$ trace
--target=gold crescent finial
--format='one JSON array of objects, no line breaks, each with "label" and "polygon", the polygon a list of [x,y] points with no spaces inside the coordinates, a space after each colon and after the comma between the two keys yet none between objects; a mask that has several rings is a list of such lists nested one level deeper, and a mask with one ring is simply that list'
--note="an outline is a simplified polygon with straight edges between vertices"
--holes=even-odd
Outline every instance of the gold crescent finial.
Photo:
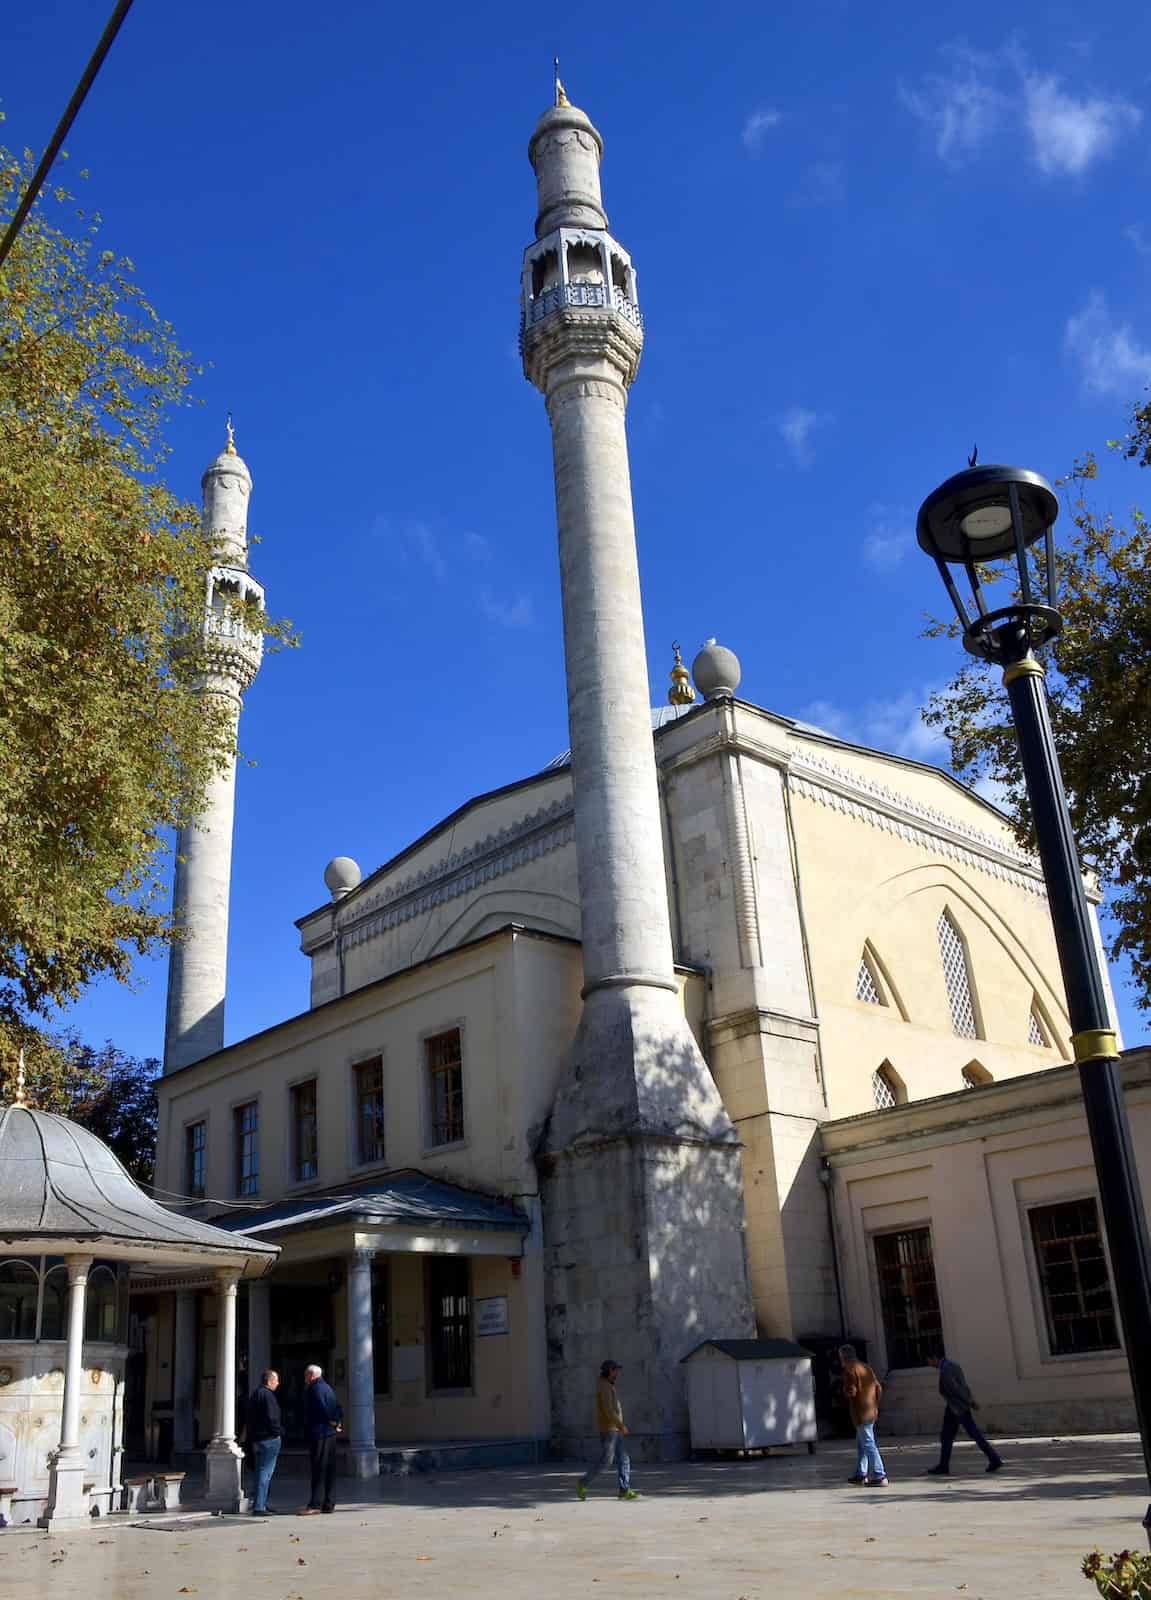
[{"label": "gold crescent finial", "polygon": [[18,1107],[27,1108],[26,1101],[26,1079],[24,1050],[22,1046],[19,1052],[15,1091],[12,1104]]},{"label": "gold crescent finial", "polygon": [[690,681],[690,675],[683,663],[678,641],[673,641],[674,663],[670,675],[672,685],[668,693],[668,701],[672,706],[694,704],[696,696]]},{"label": "gold crescent finial", "polygon": [[225,453],[231,455],[237,455],[234,440],[234,429],[232,419],[232,413],[228,411],[226,421],[226,428],[227,440],[225,448]]},{"label": "gold crescent finial", "polygon": [[553,59],[555,90],[555,107],[565,107],[570,105],[559,74],[560,63],[558,56]]}]

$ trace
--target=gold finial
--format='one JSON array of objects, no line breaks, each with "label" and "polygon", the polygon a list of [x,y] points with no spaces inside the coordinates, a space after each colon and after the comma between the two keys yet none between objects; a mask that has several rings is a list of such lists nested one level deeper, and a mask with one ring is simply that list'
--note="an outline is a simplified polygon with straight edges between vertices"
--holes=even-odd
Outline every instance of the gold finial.
[{"label": "gold finial", "polygon": [[234,440],[234,429],[232,419],[232,412],[227,412],[226,427],[227,440],[225,448],[225,454],[232,455],[237,455]]},{"label": "gold finial", "polygon": [[682,661],[679,643],[673,640],[674,662],[670,675],[672,685],[668,693],[668,701],[673,706],[693,704],[696,698],[690,679],[689,673]]},{"label": "gold finial", "polygon": [[555,87],[555,107],[562,107],[571,106],[567,96],[559,74],[560,63],[558,56],[553,60]]},{"label": "gold finial", "polygon": [[18,1065],[16,1079],[15,1092],[12,1103],[14,1106],[26,1108],[26,1084],[25,1059],[23,1047],[20,1048],[18,1059]]}]

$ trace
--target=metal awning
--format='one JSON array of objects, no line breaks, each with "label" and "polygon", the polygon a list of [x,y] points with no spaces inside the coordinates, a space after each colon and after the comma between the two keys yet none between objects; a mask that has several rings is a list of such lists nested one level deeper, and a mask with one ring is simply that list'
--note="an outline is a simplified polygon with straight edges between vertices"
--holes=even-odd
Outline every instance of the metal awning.
[{"label": "metal awning", "polygon": [[382,1177],[359,1188],[345,1187],[337,1191],[300,1197],[216,1220],[216,1226],[261,1239],[340,1223],[403,1229],[527,1234],[532,1224],[524,1211],[508,1201],[434,1179],[410,1169]]}]

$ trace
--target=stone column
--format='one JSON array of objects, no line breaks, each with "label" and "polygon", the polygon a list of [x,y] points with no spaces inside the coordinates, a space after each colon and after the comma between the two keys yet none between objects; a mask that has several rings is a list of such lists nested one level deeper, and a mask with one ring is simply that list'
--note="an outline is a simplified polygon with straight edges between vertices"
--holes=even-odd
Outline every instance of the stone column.
[{"label": "stone column", "polygon": [[270,1299],[270,1287],[267,1278],[252,1280],[248,1286],[248,1373],[250,1390],[254,1390],[262,1381],[263,1373],[270,1368],[271,1360]]},{"label": "stone column", "polygon": [[188,1453],[196,1448],[195,1405],[197,1317],[199,1305],[198,1296],[193,1290],[177,1291],[175,1302],[173,1368],[173,1449],[175,1453]]},{"label": "stone column", "polygon": [[90,1516],[89,1499],[83,1488],[88,1466],[80,1447],[80,1394],[83,1377],[83,1345],[87,1280],[92,1261],[90,1257],[66,1257],[69,1283],[66,1349],[60,1442],[50,1465],[47,1511],[39,1520],[39,1525],[52,1531],[89,1525]]},{"label": "stone column", "polygon": [[242,1453],[235,1441],[235,1391],[238,1271],[225,1269],[218,1273],[218,1298],[215,1421],[213,1436],[206,1450],[206,1475],[205,1504],[215,1509],[236,1512],[247,1510],[247,1501],[243,1495]]},{"label": "stone column", "polygon": [[376,1477],[379,1473],[379,1454],[375,1436],[374,1364],[372,1307],[372,1255],[371,1251],[355,1250],[349,1258],[347,1297],[348,1443],[347,1461],[349,1473],[356,1478]]}]

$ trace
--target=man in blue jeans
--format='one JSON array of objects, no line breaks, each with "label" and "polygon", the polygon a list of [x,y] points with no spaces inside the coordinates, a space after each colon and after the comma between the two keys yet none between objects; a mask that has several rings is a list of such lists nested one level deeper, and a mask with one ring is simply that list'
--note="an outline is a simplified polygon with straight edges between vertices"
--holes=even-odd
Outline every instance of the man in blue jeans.
[{"label": "man in blue jeans", "polygon": [[602,1453],[599,1462],[576,1481],[576,1496],[582,1501],[586,1499],[587,1488],[600,1472],[615,1465],[618,1482],[618,1499],[626,1501],[636,1501],[640,1495],[630,1487],[630,1461],[624,1442],[629,1430],[624,1423],[622,1406],[616,1386],[621,1367],[619,1363],[609,1359],[602,1363],[596,1387],[595,1406],[596,1428],[601,1440]]},{"label": "man in blue jeans", "polygon": [[959,1365],[947,1358],[941,1346],[928,1356],[929,1363],[939,1372],[939,1392],[946,1402],[941,1430],[939,1463],[928,1469],[929,1475],[949,1475],[952,1448],[961,1425],[987,1458],[988,1464],[985,1470],[989,1473],[997,1472],[1003,1465],[1002,1459],[975,1422],[973,1413],[978,1407]]},{"label": "man in blue jeans", "polygon": [[263,1517],[270,1515],[267,1503],[269,1488],[281,1448],[283,1431],[281,1411],[276,1394],[279,1384],[279,1376],[273,1369],[263,1373],[261,1383],[248,1400],[245,1421],[245,1437],[252,1450],[255,1479],[255,1489],[252,1516]]}]

